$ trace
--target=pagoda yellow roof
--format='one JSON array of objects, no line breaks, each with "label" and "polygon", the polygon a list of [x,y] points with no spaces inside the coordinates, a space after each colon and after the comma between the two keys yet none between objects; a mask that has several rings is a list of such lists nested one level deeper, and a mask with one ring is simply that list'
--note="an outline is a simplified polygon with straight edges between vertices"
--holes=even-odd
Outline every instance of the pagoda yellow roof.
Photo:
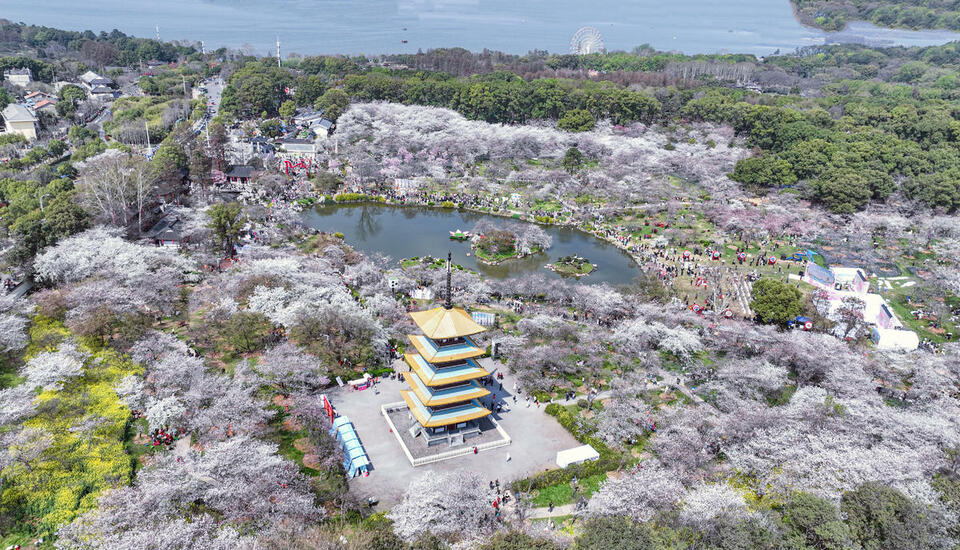
[{"label": "pagoda yellow roof", "polygon": [[439,363],[452,362],[479,357],[485,354],[485,350],[476,346],[469,338],[465,338],[463,343],[439,347],[435,344],[433,340],[422,335],[407,335],[417,352],[428,362],[433,363]]},{"label": "pagoda yellow roof", "polygon": [[470,381],[465,384],[441,389],[430,388],[424,384],[414,372],[401,372],[404,378],[423,405],[430,407],[448,405],[456,403],[463,403],[488,396],[491,392],[474,381]]},{"label": "pagoda yellow roof", "polygon": [[467,336],[483,332],[485,328],[474,321],[470,314],[461,308],[455,308],[447,309],[443,307],[437,307],[429,310],[409,313],[412,319],[428,338],[435,339],[446,339]]},{"label": "pagoda yellow roof", "polygon": [[404,358],[407,363],[425,385],[433,387],[457,384],[489,376],[489,372],[480,366],[474,361],[469,359],[458,365],[440,368],[426,361],[421,355],[413,353],[405,353]]},{"label": "pagoda yellow roof", "polygon": [[400,392],[410,411],[421,425],[425,427],[437,427],[455,424],[484,417],[492,413],[485,408],[475,399],[459,406],[438,410],[434,410],[422,404],[414,392],[406,390]]}]

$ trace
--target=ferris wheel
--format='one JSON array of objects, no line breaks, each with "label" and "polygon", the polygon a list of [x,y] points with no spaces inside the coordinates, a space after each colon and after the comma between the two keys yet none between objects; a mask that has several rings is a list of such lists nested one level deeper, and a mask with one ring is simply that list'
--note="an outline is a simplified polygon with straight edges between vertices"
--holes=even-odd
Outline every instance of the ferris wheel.
[{"label": "ferris wheel", "polygon": [[605,50],[603,39],[599,31],[595,27],[585,26],[576,31],[572,38],[570,45],[570,54],[578,54],[603,53]]}]

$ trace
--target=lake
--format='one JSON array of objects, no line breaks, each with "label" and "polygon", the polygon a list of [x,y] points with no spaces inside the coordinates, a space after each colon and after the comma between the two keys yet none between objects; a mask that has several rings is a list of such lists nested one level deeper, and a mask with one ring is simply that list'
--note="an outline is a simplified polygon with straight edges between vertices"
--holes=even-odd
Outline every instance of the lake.
[{"label": "lake", "polygon": [[786,54],[798,47],[833,42],[853,42],[877,45],[932,45],[960,39],[960,34],[943,31],[913,31],[879,28],[867,23],[854,23],[841,33],[827,33],[803,26],[795,19],[788,0],[671,0],[594,0],[586,3],[563,0],[91,0],[81,3],[71,0],[41,0],[37,3],[18,0],[0,0],[0,18],[74,30],[108,31],[117,28],[133,36],[154,37],[158,25],[162,40],[204,40],[206,48],[250,46],[255,53],[275,55],[275,40],[280,37],[282,54],[361,53],[414,53],[419,49],[459,46],[476,51],[486,48],[521,54],[536,48],[566,53],[571,37],[580,26],[590,25],[599,29],[609,50],[629,50],[645,42],[660,50],[675,50],[687,53],[752,53],[765,56],[779,49]]},{"label": "lake", "polygon": [[553,239],[552,247],[544,253],[510,261],[494,266],[479,263],[473,255],[469,244],[451,240],[448,233],[457,229],[470,230],[483,218],[492,220],[496,224],[521,223],[515,220],[473,212],[422,207],[404,207],[364,203],[341,205],[321,206],[303,213],[305,224],[322,231],[343,233],[346,243],[367,254],[379,253],[398,261],[404,258],[428,256],[445,257],[448,251],[452,252],[454,262],[493,278],[508,278],[535,272],[550,277],[561,277],[543,266],[563,256],[580,255],[597,265],[597,271],[579,280],[585,283],[609,283],[615,285],[630,284],[640,273],[639,268],[627,254],[618,248],[591,235],[569,227],[541,226]]}]

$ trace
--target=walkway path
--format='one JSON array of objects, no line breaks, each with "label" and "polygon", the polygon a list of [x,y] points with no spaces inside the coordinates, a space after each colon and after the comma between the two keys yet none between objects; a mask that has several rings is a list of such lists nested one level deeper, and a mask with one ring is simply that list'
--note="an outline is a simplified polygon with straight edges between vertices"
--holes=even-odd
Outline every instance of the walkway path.
[{"label": "walkway path", "polygon": [[659,367],[656,371],[656,375],[663,378],[663,383],[668,387],[677,389],[684,395],[698,405],[707,404],[701,397],[697,395],[688,387],[687,387],[682,379],[677,373],[666,371]]},{"label": "walkway path", "polygon": [[185,436],[180,438],[175,441],[174,446],[174,453],[176,456],[185,457],[189,454],[191,443],[192,438],[190,434],[186,434]]},{"label": "walkway path", "polygon": [[541,519],[571,515],[576,512],[576,505],[574,503],[554,507],[552,513],[548,507],[534,508],[528,511],[527,519]]}]

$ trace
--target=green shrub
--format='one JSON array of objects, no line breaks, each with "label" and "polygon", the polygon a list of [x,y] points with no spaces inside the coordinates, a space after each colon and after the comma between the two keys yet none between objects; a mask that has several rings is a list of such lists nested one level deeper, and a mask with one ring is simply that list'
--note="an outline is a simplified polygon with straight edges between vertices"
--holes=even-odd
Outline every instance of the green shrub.
[{"label": "green shrub", "polygon": [[539,402],[544,403],[548,403],[552,400],[552,396],[548,393],[544,391],[538,391],[533,393],[533,395]]},{"label": "green shrub", "polygon": [[367,194],[359,193],[341,193],[334,196],[333,200],[337,202],[354,202],[371,200],[373,198]]},{"label": "green shrub", "polygon": [[557,421],[581,443],[590,445],[602,456],[600,458],[616,456],[616,453],[612,450],[601,440],[586,432],[577,421],[576,415],[570,413],[567,409],[556,403],[550,403],[545,409],[546,413],[557,418]]},{"label": "green shrub", "polygon": [[575,478],[582,480],[588,477],[600,475],[615,470],[620,467],[620,458],[614,455],[606,456],[601,455],[599,459],[539,473],[529,478],[512,482],[510,486],[512,491],[527,491],[540,490],[563,483],[568,483]]}]

